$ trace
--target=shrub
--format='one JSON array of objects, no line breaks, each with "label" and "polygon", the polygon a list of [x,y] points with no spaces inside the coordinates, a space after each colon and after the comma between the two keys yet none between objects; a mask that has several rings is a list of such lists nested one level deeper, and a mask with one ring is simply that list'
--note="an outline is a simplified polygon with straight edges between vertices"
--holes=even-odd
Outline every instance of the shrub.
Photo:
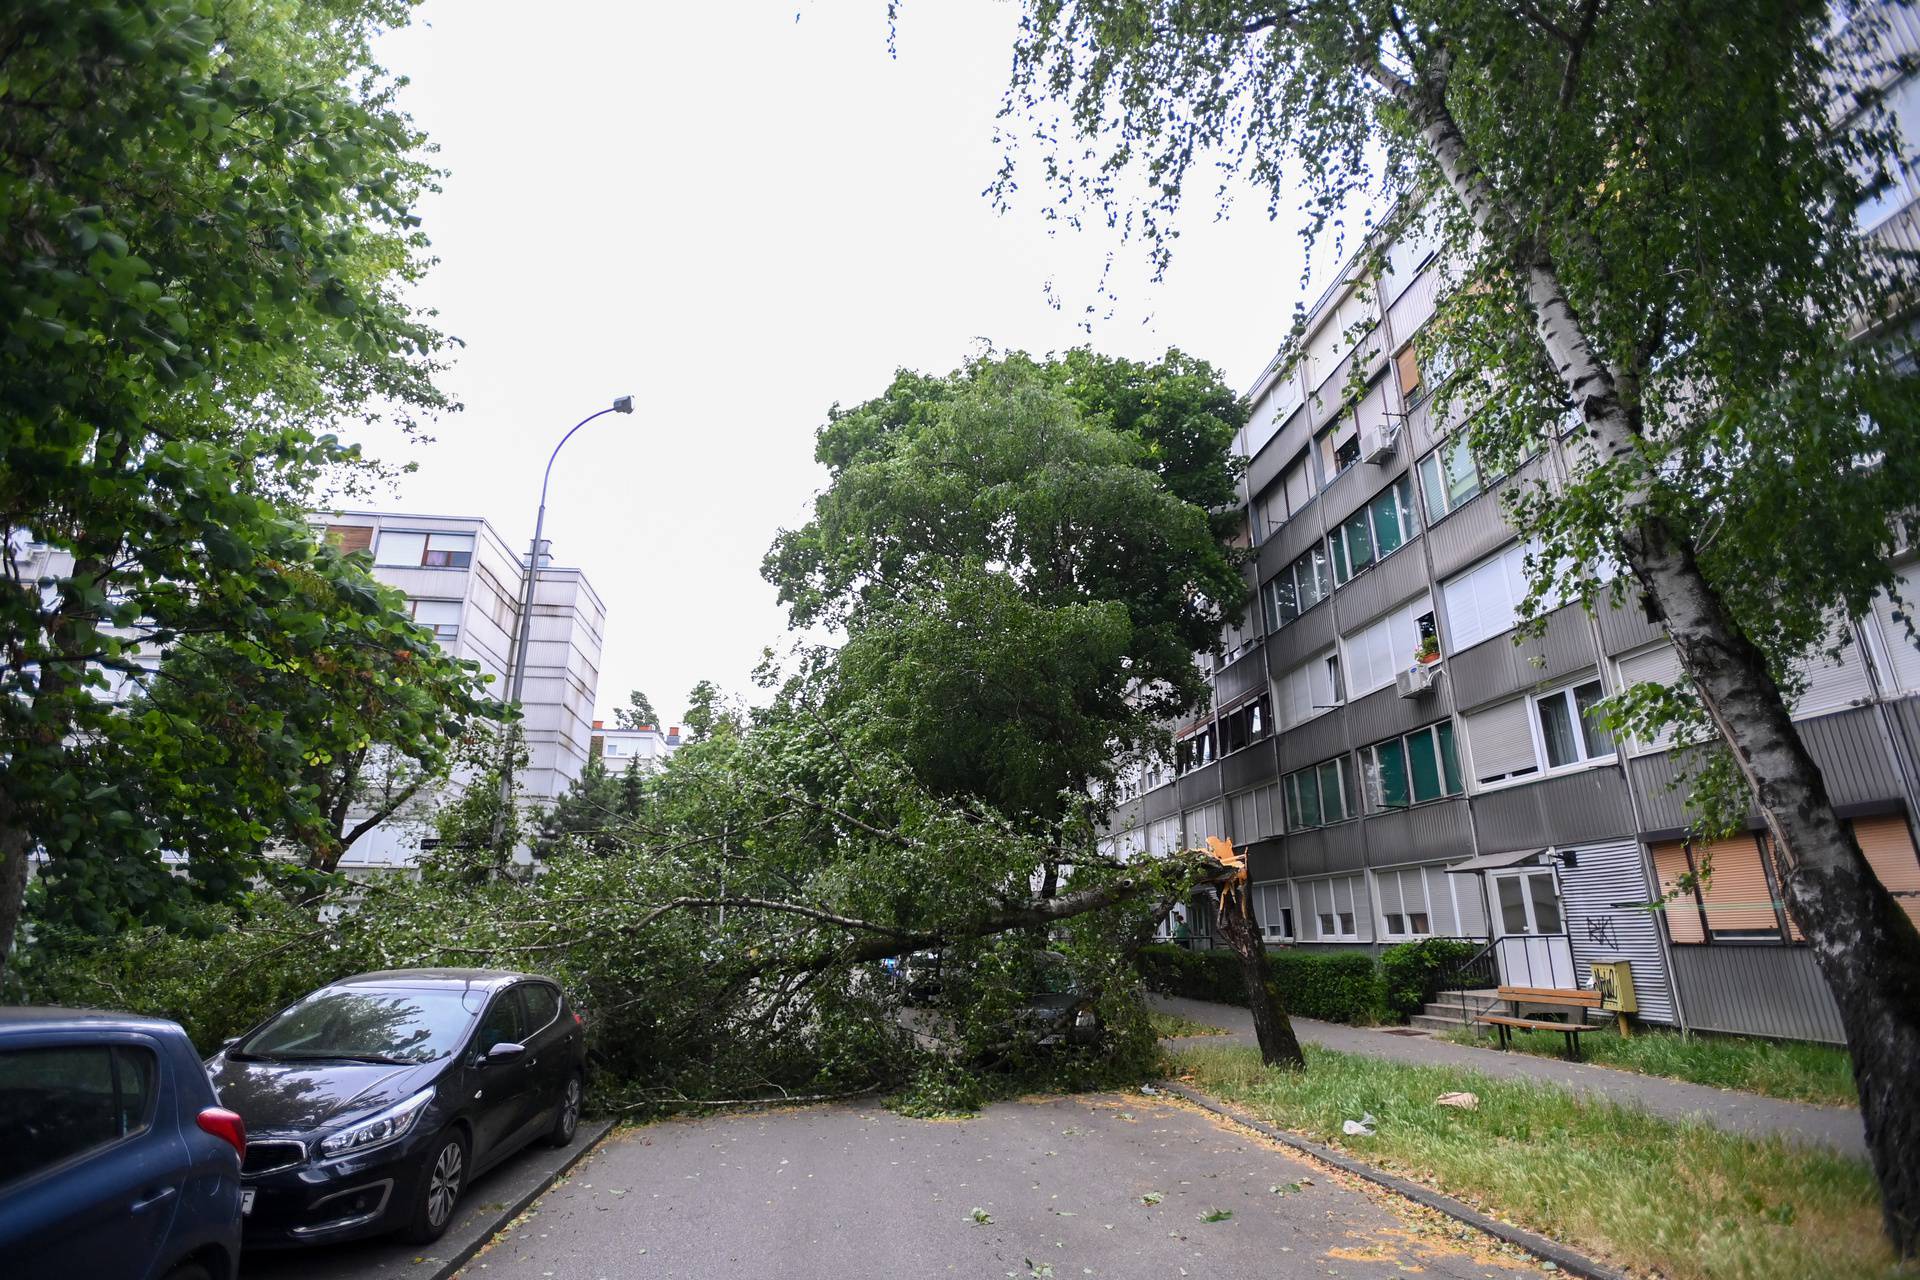
[{"label": "shrub", "polygon": [[1456,939],[1431,938],[1388,947],[1379,959],[1387,1011],[1397,1019],[1404,1020],[1420,1010],[1422,1006],[1434,998],[1445,975],[1452,967],[1471,957],[1478,948],[1474,943]]},{"label": "shrub", "polygon": [[[1268,952],[1267,959],[1287,1014],[1355,1024],[1379,1021],[1385,997],[1373,957],[1361,952],[1307,952],[1287,950]],[[1142,948],[1138,962],[1145,981],[1155,990],[1191,998],[1242,1005],[1247,1002],[1237,958],[1228,950],[1195,951],[1164,944]]]}]

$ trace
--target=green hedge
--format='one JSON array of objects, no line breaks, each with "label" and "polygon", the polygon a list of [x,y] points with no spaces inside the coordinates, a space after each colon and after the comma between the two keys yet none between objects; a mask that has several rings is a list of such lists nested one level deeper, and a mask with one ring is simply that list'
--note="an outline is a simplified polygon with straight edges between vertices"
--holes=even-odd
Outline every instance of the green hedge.
[{"label": "green hedge", "polygon": [[1431,938],[1388,947],[1381,955],[1380,966],[1386,1010],[1397,1019],[1403,1020],[1418,1012],[1422,1006],[1434,998],[1447,971],[1475,954],[1479,944],[1456,939]]},{"label": "green hedge", "polygon": [[[1373,958],[1364,952],[1308,952],[1286,950],[1268,952],[1268,962],[1288,1014],[1337,1022],[1364,1024],[1380,1021],[1386,1008],[1385,988]],[[1236,957],[1228,950],[1190,951],[1172,944],[1148,946],[1139,953],[1139,967],[1148,986],[1164,993],[1217,1002],[1246,1005],[1245,990]]]}]

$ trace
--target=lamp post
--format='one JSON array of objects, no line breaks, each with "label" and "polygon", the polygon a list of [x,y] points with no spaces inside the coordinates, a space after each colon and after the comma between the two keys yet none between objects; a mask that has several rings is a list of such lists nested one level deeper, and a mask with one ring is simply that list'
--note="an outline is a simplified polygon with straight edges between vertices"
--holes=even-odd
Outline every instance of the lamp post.
[{"label": "lamp post", "polygon": [[[583,426],[609,413],[631,414],[634,410],[633,396],[617,397],[611,405],[588,416],[563,435],[552,451],[545,469],[530,554],[523,579],[521,604],[514,638],[509,649],[507,703],[518,708],[523,691],[530,638],[531,614],[542,552],[544,522],[551,472],[560,450]],[[514,773],[510,732],[502,762],[499,809],[495,816],[491,843],[498,850],[504,831],[507,808],[512,804]]]}]

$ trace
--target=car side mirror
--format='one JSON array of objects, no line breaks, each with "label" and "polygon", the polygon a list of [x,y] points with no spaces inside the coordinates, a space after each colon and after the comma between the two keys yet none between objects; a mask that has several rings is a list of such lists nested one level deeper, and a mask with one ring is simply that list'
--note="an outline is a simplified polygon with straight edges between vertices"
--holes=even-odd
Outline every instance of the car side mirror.
[{"label": "car side mirror", "polygon": [[241,1038],[237,1036],[225,1039],[221,1045],[222,1051],[228,1050],[238,1043]]},{"label": "car side mirror", "polygon": [[501,1065],[516,1061],[525,1055],[527,1051],[524,1045],[512,1042],[501,1042],[493,1045],[484,1056],[482,1061],[483,1065]]}]

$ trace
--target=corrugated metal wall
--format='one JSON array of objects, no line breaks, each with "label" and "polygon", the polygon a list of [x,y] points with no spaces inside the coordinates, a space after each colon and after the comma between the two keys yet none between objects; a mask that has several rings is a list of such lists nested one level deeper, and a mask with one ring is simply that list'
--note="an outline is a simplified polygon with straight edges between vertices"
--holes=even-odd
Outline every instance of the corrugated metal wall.
[{"label": "corrugated metal wall", "polygon": [[1671,956],[1687,1023],[1690,1029],[1844,1043],[1844,1033],[1838,1012],[1809,948],[1798,946],[1717,944],[1672,947]]},{"label": "corrugated metal wall", "polygon": [[1596,959],[1621,957],[1630,961],[1641,1020],[1671,1024],[1676,1018],[1654,914],[1645,907],[1655,896],[1648,883],[1639,844],[1633,840],[1572,847],[1578,865],[1560,867],[1558,874],[1579,984],[1592,987],[1591,963]]}]

